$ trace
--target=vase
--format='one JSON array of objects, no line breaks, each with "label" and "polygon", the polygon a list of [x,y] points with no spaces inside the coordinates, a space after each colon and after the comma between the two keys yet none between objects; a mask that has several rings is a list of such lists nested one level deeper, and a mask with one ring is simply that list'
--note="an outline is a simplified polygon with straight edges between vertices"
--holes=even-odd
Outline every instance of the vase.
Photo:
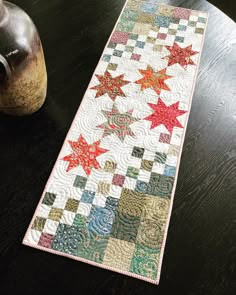
[{"label": "vase", "polygon": [[34,24],[28,15],[21,9],[15,5],[5,1],[0,0],[0,111],[12,115],[26,115],[31,114],[40,109],[44,102],[46,97],[47,83],[47,75],[43,50],[39,35]]}]

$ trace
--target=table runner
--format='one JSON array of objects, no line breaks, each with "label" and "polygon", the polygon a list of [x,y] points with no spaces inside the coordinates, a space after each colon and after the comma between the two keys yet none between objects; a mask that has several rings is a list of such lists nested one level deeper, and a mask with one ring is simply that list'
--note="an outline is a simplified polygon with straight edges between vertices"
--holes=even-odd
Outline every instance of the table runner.
[{"label": "table runner", "polygon": [[180,159],[203,42],[207,20],[207,14],[203,12],[168,6],[156,0],[146,1],[128,0],[124,7],[99,61],[58,157],[23,241],[26,245],[121,273],[153,283],[159,283],[163,254],[172,207]]}]

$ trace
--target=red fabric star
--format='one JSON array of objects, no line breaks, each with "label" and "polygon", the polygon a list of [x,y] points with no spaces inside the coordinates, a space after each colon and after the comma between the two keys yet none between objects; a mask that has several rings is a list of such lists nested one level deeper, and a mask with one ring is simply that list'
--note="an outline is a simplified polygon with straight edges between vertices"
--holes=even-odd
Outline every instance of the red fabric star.
[{"label": "red fabric star", "polygon": [[164,102],[160,99],[159,99],[157,104],[153,104],[149,103],[148,104],[153,110],[155,112],[144,119],[152,122],[151,127],[151,129],[154,128],[159,125],[164,124],[167,129],[171,134],[175,125],[177,127],[183,128],[183,127],[177,119],[178,116],[182,115],[187,112],[186,111],[178,109],[179,105],[179,101],[169,106],[166,106]]},{"label": "red fabric star", "polygon": [[96,98],[103,95],[107,93],[109,96],[113,101],[115,100],[117,96],[121,96],[126,97],[126,96],[122,90],[121,87],[131,82],[124,80],[123,81],[124,75],[124,74],[118,76],[114,78],[111,75],[107,70],[104,75],[96,75],[100,83],[100,84],[91,88],[92,89],[97,90],[96,97]]},{"label": "red fabric star", "polygon": [[170,66],[174,64],[179,63],[182,67],[186,69],[188,64],[195,65],[195,63],[191,60],[191,56],[195,55],[196,54],[200,52],[194,51],[192,49],[192,45],[187,46],[186,48],[182,48],[176,43],[174,43],[173,47],[171,46],[164,46],[169,50],[170,54],[170,55],[166,56],[169,57],[168,66]]},{"label": "red fabric star", "polygon": [[70,170],[80,165],[82,166],[86,174],[89,175],[91,172],[92,168],[98,169],[100,166],[96,158],[97,157],[102,154],[108,151],[99,147],[100,141],[98,141],[89,145],[83,137],[81,134],[78,140],[79,141],[72,142],[74,141],[69,141],[69,143],[73,151],[73,153],[65,157],[62,159],[69,162],[69,164],[66,171],[68,172]]},{"label": "red fabric star", "polygon": [[136,82],[137,84],[141,84],[141,90],[143,90],[147,88],[152,88],[159,96],[161,91],[162,90],[168,90],[169,92],[170,89],[165,83],[164,81],[170,78],[172,78],[172,76],[166,75],[166,68],[156,72],[152,69],[152,67],[148,65],[146,70],[144,70],[140,69],[139,71],[144,77],[137,81]]}]

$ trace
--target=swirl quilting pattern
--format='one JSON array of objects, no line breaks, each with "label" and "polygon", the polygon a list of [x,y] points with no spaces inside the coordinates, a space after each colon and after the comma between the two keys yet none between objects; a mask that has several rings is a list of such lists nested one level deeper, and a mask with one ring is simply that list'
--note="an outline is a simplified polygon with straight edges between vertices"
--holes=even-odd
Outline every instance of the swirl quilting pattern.
[{"label": "swirl quilting pattern", "polygon": [[164,248],[177,178],[177,174],[192,97],[207,21],[207,13],[159,4],[158,0],[128,0],[108,41],[69,132],[23,241],[26,245],[71,258],[157,284],[159,281]]}]

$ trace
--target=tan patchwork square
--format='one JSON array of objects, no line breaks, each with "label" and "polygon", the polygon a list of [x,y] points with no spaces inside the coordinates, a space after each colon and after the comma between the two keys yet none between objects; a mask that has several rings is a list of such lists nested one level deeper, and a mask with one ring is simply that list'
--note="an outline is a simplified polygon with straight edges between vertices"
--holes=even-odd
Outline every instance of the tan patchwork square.
[{"label": "tan patchwork square", "polygon": [[140,217],[142,214],[143,207],[145,203],[145,199],[144,196],[145,194],[138,192],[133,191],[129,189],[122,189],[122,191],[119,203],[118,210],[120,212],[128,215]]},{"label": "tan patchwork square", "polygon": [[136,243],[150,248],[153,249],[159,249],[161,246],[163,240],[164,232],[164,225],[159,221],[157,222],[151,219],[146,219],[142,218],[140,223],[136,239]]},{"label": "tan patchwork square", "polygon": [[156,40],[154,37],[152,37],[148,36],[146,40],[146,42],[154,44]]},{"label": "tan patchwork square", "polygon": [[153,24],[155,17],[155,15],[154,14],[144,13],[140,13],[138,17],[137,22],[140,23]]},{"label": "tan patchwork square", "polygon": [[204,29],[202,28],[196,28],[195,31],[195,33],[202,34],[204,34]]},{"label": "tan patchwork square", "polygon": [[152,161],[143,159],[141,163],[141,169],[151,172],[152,171],[153,163],[155,162]]},{"label": "tan patchwork square", "polygon": [[110,190],[110,184],[105,182],[102,182],[102,181],[98,183],[98,193],[100,193],[104,195],[108,195]]},{"label": "tan patchwork square", "polygon": [[109,63],[107,69],[108,70],[115,71],[116,70],[118,65],[113,63]]},{"label": "tan patchwork square", "polygon": [[133,33],[138,34],[147,35],[149,32],[151,28],[151,24],[148,24],[136,23],[132,31]]},{"label": "tan patchwork square", "polygon": [[104,171],[107,172],[114,173],[116,169],[117,165],[117,164],[111,161],[107,161],[105,162]]},{"label": "tan patchwork square", "polygon": [[180,147],[175,145],[170,145],[168,151],[168,155],[178,156],[180,149]]},{"label": "tan patchwork square", "polygon": [[164,16],[171,17],[173,16],[175,7],[170,6],[160,5],[158,9],[158,14]]},{"label": "tan patchwork square", "polygon": [[163,48],[163,45],[156,44],[155,46],[154,44],[153,50],[156,51],[161,52]]},{"label": "tan patchwork square", "polygon": [[74,199],[70,198],[67,200],[67,202],[65,208],[66,210],[74,212],[78,212],[77,211],[79,204],[79,200]]},{"label": "tan patchwork square", "polygon": [[144,218],[148,218],[156,222],[160,222],[159,221],[164,224],[166,221],[168,213],[169,206],[170,204],[170,200],[168,199],[163,198],[155,196],[145,195],[144,198],[144,204],[142,210],[142,217]]},{"label": "tan patchwork square", "polygon": [[135,245],[136,244],[125,241],[113,238],[109,238],[108,244],[106,249],[104,258],[103,263],[105,265],[116,268],[120,270],[127,271],[129,271],[132,258],[135,249]]},{"label": "tan patchwork square", "polygon": [[174,29],[169,28],[168,30],[168,34],[171,35],[176,35],[176,32],[178,32]]},{"label": "tan patchwork square", "polygon": [[33,229],[40,231],[43,231],[44,225],[45,227],[46,220],[47,219],[42,217],[36,216],[33,223],[32,228]]},{"label": "tan patchwork square", "polygon": [[52,208],[49,214],[48,218],[51,219],[55,221],[60,221],[61,215],[62,217],[63,209],[56,208]]},{"label": "tan patchwork square", "polygon": [[136,1],[137,0],[131,0],[127,2],[126,8],[128,8],[135,11],[139,11],[140,9],[140,7],[141,3]]}]

